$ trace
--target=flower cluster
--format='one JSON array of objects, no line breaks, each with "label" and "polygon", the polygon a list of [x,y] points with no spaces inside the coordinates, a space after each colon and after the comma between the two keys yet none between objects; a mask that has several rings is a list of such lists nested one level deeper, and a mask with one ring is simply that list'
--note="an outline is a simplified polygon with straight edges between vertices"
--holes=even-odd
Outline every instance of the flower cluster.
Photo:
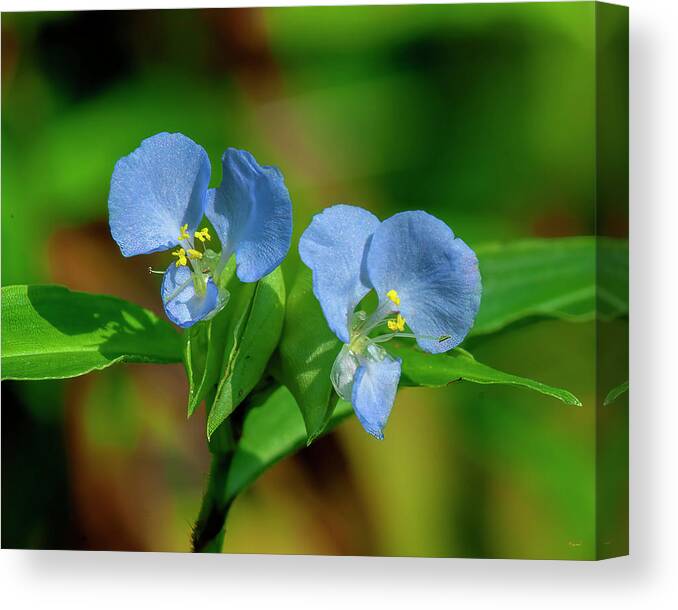
[{"label": "flower cluster", "polygon": [[[222,155],[222,184],[216,189],[208,189],[211,172],[210,160],[203,148],[181,133],[160,133],[143,141],[138,149],[117,162],[112,176],[109,200],[110,231],[125,257],[173,249],[174,259],[164,273],[161,291],[164,308],[169,319],[180,327],[187,327],[213,316],[225,306],[230,295],[220,280],[228,260],[235,253],[238,278],[244,282],[255,282],[272,271],[282,262],[290,247],[292,227],[291,201],[281,173],[276,167],[261,167],[249,152],[229,148]],[[210,221],[221,244],[221,252],[211,249],[214,244],[208,227],[202,226],[204,215]]]},{"label": "flower cluster", "polygon": [[[299,252],[303,261],[313,271],[313,289],[330,328],[344,345],[336,359],[331,374],[332,383],[340,397],[351,402],[358,418],[367,432],[380,440],[394,401],[401,372],[401,359],[392,357],[381,345],[394,337],[415,338],[421,349],[431,353],[444,352],[458,346],[470,329],[480,306],[481,282],[476,254],[440,220],[422,211],[399,213],[382,222],[363,208],[346,205],[335,205],[316,215],[300,239]],[[370,314],[356,308],[372,289],[378,298],[376,310]]]},{"label": "flower cluster", "polygon": [[[351,401],[362,426],[373,436],[383,439],[383,430],[390,415],[401,373],[401,360],[390,355],[381,344],[395,337],[415,338],[421,349],[436,354],[455,348],[469,332],[479,308],[481,284],[476,255],[445,223],[422,211],[399,213],[382,222],[363,208],[338,204],[317,215],[302,236],[298,247],[302,260],[313,271],[313,289],[330,328],[344,344],[331,370],[331,380],[339,396]],[[282,175],[276,167],[261,167],[250,153],[230,148],[222,154],[223,182],[217,189],[208,189],[211,171],[209,159],[204,149],[182,134],[161,133],[144,140],[137,150],[117,162],[111,181],[109,212],[111,232],[125,257],[169,250],[174,257],[163,275],[161,294],[167,317],[180,327],[189,327],[218,313],[230,298],[222,278],[228,260],[235,254],[237,277],[244,282],[255,282],[279,266],[289,250],[292,230],[291,200]],[[379,302],[372,314],[356,308],[371,290],[375,292]],[[203,218],[207,217],[221,245],[221,252],[212,248],[217,244]]]}]

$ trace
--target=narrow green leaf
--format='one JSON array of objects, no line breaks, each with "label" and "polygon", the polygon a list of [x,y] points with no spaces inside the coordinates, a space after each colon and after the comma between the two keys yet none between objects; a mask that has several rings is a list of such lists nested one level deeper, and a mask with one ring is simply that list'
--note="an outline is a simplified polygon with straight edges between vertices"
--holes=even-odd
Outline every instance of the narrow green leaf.
[{"label": "narrow green leaf", "polygon": [[629,390],[629,381],[626,381],[611,389],[604,400],[604,405],[606,406],[614,402],[618,398]]},{"label": "narrow green leaf", "polygon": [[[282,328],[285,308],[285,289],[283,277],[280,267],[256,283],[246,284],[239,293],[240,303],[233,309],[242,313],[233,317],[228,328],[229,332],[220,379],[207,421],[207,433],[208,439],[217,428],[252,390],[257,384],[264,373],[268,362],[279,340]],[[222,314],[228,315],[227,307]]]},{"label": "narrow green leaf", "polygon": [[[609,317],[626,314],[628,310],[623,279],[627,273],[626,261],[628,249],[627,241],[590,237],[524,240],[505,245],[480,246],[477,250],[483,282],[483,292],[480,310],[470,336],[489,334],[520,320],[546,316],[575,321],[593,319],[596,314],[596,294],[599,307]],[[331,416],[336,398],[328,376],[341,344],[329,329],[312,290],[311,271],[301,265],[289,297],[283,330],[274,368],[278,380],[289,388],[299,405],[311,440],[322,431]],[[511,383],[550,393],[567,402],[574,399],[571,395],[535,382],[504,374],[501,381],[481,381],[480,364],[476,364],[474,381],[489,383]],[[600,272],[610,281],[596,283],[596,263],[598,259]]]},{"label": "narrow green leaf", "polygon": [[340,342],[330,330],[317,300],[312,291],[312,273],[303,265],[299,270],[288,299],[283,330],[274,365],[274,373],[280,382],[286,385],[296,400],[303,417],[310,442],[322,431],[332,415],[337,398],[330,380],[330,369],[341,347]]},{"label": "narrow green leaf", "polygon": [[186,329],[184,333],[184,361],[189,387],[188,405],[187,412],[189,418],[207,394],[207,388],[212,380],[216,378],[216,374],[211,374],[214,367],[208,367],[208,362],[212,363],[216,358],[214,357],[216,350],[213,351],[211,361],[208,357],[212,320],[197,324]]},{"label": "narrow green leaf", "polygon": [[486,334],[500,330],[509,324],[528,317],[537,316],[555,317],[575,321],[591,320],[596,316],[596,295],[598,295],[598,314],[610,318],[628,313],[628,282],[625,291],[623,278],[628,276],[628,241],[605,238],[582,237],[556,239],[536,239],[477,247],[483,284],[483,291],[480,310],[470,335]]},{"label": "narrow green leaf", "polygon": [[235,274],[235,258],[233,256],[222,273],[220,283],[230,294],[230,299],[224,309],[211,320],[201,322],[187,329],[185,333],[185,364],[189,385],[188,416],[190,417],[201,402],[209,395],[215,393],[219,383],[225,357],[229,353],[234,340],[233,329],[238,320],[245,316],[253,294],[254,285],[241,283]]},{"label": "narrow green leaf", "polygon": [[628,240],[603,238],[599,238],[597,250],[597,274],[598,316],[603,319],[612,319],[619,316],[628,314],[629,302],[629,257]]},{"label": "narrow green leaf", "polygon": [[[292,393],[283,385],[270,393],[262,404],[251,409],[245,419],[242,436],[237,448],[227,482],[227,494],[229,499],[233,499],[267,469],[281,459],[308,444],[306,425]],[[460,380],[483,384],[506,384],[524,387],[557,398],[570,405],[581,405],[580,401],[569,392],[528,379],[501,372],[478,362],[466,352],[458,348],[447,354],[431,355],[409,346],[396,345],[388,350],[403,359],[403,372],[400,385],[438,387]],[[327,434],[337,425],[353,413],[351,404],[339,399],[332,413],[316,436]]]},{"label": "narrow green leaf", "polygon": [[64,287],[51,285],[17,285],[2,287],[2,379],[51,379],[73,377],[104,368],[118,362],[167,363],[180,362],[182,358],[181,337],[172,325],[145,309],[115,297],[71,291]]},{"label": "narrow green leaf", "polygon": [[524,387],[558,399],[570,405],[581,406],[581,402],[567,390],[556,388],[531,379],[517,376],[494,369],[475,360],[472,355],[459,347],[446,353],[434,355],[422,351],[412,345],[405,345],[393,342],[385,345],[389,352],[402,359],[402,372],[400,384],[406,386],[440,387],[456,381],[466,381],[483,384],[503,384]]}]

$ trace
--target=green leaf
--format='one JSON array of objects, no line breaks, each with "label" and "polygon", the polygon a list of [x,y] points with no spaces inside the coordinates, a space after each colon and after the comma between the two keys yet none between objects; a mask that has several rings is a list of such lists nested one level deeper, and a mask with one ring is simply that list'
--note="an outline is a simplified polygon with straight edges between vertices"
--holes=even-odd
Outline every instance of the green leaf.
[{"label": "green leaf", "polygon": [[254,388],[264,375],[267,364],[279,340],[282,328],[285,308],[285,288],[281,268],[276,268],[273,272],[255,283],[242,284],[232,299],[232,309],[228,304],[219,315],[228,317],[225,348],[216,394],[209,411],[207,426],[207,434],[208,438]]},{"label": "green leaf", "polygon": [[[577,319],[590,318],[595,312],[595,240],[591,238],[529,240],[504,246],[494,245],[478,249],[484,286],[480,312],[472,332],[476,334],[490,333],[524,317],[546,315]],[[299,404],[308,432],[309,442],[322,431],[331,416],[336,399],[329,377],[330,370],[341,345],[328,326],[312,290],[312,273],[302,264],[289,297],[283,331],[276,361],[277,378],[288,387]]]},{"label": "green leaf", "polygon": [[[588,237],[525,240],[503,245],[488,245],[477,248],[483,282],[483,292],[480,310],[470,336],[489,334],[519,320],[547,316],[577,321],[592,320],[596,314],[596,293],[600,310],[610,317],[627,314],[628,310],[623,279],[628,272],[627,265],[628,242],[622,240]],[[274,367],[277,379],[289,388],[299,405],[308,431],[309,442],[322,431],[331,416],[336,399],[329,377],[331,367],[341,346],[327,324],[312,290],[312,274],[302,264],[289,296],[283,331]],[[457,363],[465,365],[469,380],[488,383],[507,383],[526,386],[577,404],[572,395],[539,383],[495,371],[502,381],[484,379],[480,371],[483,365],[467,359]],[[451,361],[441,360],[443,371],[450,371]],[[596,260],[601,278],[596,286]],[[471,361],[475,363],[474,371],[468,370]],[[492,369],[484,367],[483,372],[489,375]]]},{"label": "green leaf", "polygon": [[614,402],[618,398],[629,390],[629,381],[626,381],[611,389],[604,400],[604,405],[606,406]]},{"label": "green leaf", "polygon": [[598,302],[598,316],[603,319],[608,320],[619,316],[628,314],[629,300],[629,257],[628,240],[604,238],[599,238],[597,252],[598,284],[597,288]]},{"label": "green leaf", "polygon": [[244,316],[251,301],[253,286],[241,283],[235,274],[235,258],[231,257],[221,276],[220,285],[230,293],[230,298],[224,309],[211,320],[198,323],[187,329],[185,333],[185,350],[184,359],[189,385],[188,416],[190,417],[202,401],[210,394],[214,395],[218,386],[226,354],[230,352],[234,339],[233,332],[236,322]]},{"label": "green leaf", "polygon": [[2,287],[2,379],[51,379],[73,377],[104,368],[118,362],[169,363],[181,361],[181,337],[172,325],[145,309],[115,297],[71,291],[64,287],[51,285],[17,285]]},{"label": "green leaf", "polygon": [[[246,416],[243,426],[243,432],[233,459],[227,482],[227,499],[232,500],[267,469],[281,459],[306,445],[307,441],[306,427],[294,398],[288,389],[282,386],[272,392],[262,404],[251,409]],[[329,431],[353,412],[350,404],[340,400],[324,431]]]},{"label": "green leaf", "polygon": [[[605,238],[575,237],[558,239],[536,239],[513,242],[509,244],[480,246],[476,250],[479,260],[483,286],[481,305],[471,335],[489,334],[523,318],[538,316],[548,316],[574,321],[592,320],[596,314],[596,294],[598,294],[599,312],[609,318],[628,313],[628,282],[625,293],[623,278],[628,276],[628,241]],[[598,287],[596,269],[599,260]]]},{"label": "green leaf", "polygon": [[[227,495],[229,500],[233,499],[267,469],[281,459],[308,444],[307,428],[292,393],[282,385],[268,395],[262,404],[251,409],[246,416],[243,427],[243,433],[238,445],[227,481]],[[476,361],[470,354],[458,348],[446,354],[432,355],[410,346],[394,345],[389,344],[389,351],[403,359],[403,371],[400,385],[438,387],[460,380],[483,384],[505,384],[523,387],[557,398],[568,404],[581,406],[580,401],[569,392],[528,379],[495,370]],[[353,413],[352,404],[338,399],[335,408],[316,437],[328,433],[337,425]]]},{"label": "green leaf", "polygon": [[211,353],[209,349],[213,320],[196,324],[186,329],[184,333],[184,363],[189,386],[189,391],[187,413],[189,418],[205,397],[207,393],[207,389],[212,385],[216,386],[217,373],[215,371],[215,363],[220,363],[221,359],[217,359],[217,350],[213,349]]},{"label": "green leaf", "polygon": [[330,380],[330,369],[341,347],[340,342],[330,330],[317,300],[312,291],[312,273],[306,266],[300,268],[288,299],[282,335],[273,367],[276,378],[288,388],[298,403],[307,430],[309,443],[322,431],[330,419],[336,403],[337,397]]},{"label": "green leaf", "polygon": [[531,379],[517,376],[494,369],[475,360],[472,355],[460,348],[441,354],[429,354],[411,345],[405,346],[400,343],[393,342],[384,345],[390,353],[403,359],[400,386],[413,386],[440,387],[456,381],[466,381],[483,384],[499,384],[512,385],[527,388],[558,399],[570,405],[581,406],[581,402],[572,394],[566,390],[553,387]]}]

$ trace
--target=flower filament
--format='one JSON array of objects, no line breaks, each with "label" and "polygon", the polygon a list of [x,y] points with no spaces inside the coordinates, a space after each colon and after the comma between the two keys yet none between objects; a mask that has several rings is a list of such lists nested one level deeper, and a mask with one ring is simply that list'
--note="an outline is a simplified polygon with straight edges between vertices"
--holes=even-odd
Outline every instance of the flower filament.
[{"label": "flower filament", "polygon": [[[396,290],[390,290],[374,312],[370,315],[360,310],[353,314],[350,326],[350,342],[343,346],[333,365],[331,373],[331,380],[339,396],[350,402],[355,372],[364,361],[380,361],[392,358],[384,348],[379,345],[396,337],[415,337],[411,334],[405,332],[405,318],[399,313],[400,298]],[[391,332],[373,337],[369,336],[373,331],[385,324]]]},{"label": "flower filament", "polygon": [[[197,295],[204,296],[206,292],[207,283],[211,278],[217,286],[220,270],[216,268],[220,255],[205,247],[205,243],[212,240],[207,226],[194,232],[192,237],[188,230],[188,224],[184,224],[180,228],[178,248],[170,254],[178,258],[175,262],[175,267],[189,267],[191,272],[190,278],[178,287],[167,300],[168,302],[175,298],[192,282]],[[220,291],[220,306],[215,312],[222,308],[228,298],[228,291],[223,287]],[[202,251],[195,248],[194,239],[199,240],[202,246]]]}]

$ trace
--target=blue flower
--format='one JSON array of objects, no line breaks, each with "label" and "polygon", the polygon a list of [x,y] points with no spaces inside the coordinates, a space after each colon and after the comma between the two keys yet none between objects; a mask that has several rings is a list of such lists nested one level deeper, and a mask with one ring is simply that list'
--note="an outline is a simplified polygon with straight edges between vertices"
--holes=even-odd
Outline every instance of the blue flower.
[{"label": "blue flower", "polygon": [[[363,208],[346,205],[335,205],[316,215],[300,239],[299,250],[302,260],[313,271],[313,290],[330,328],[344,344],[335,361],[331,374],[332,383],[340,397],[351,402],[358,418],[367,432],[380,439],[392,408],[401,372],[401,360],[390,355],[381,344],[395,337],[413,337],[422,349],[431,353],[441,353],[456,347],[465,337],[472,326],[480,304],[481,282],[476,255],[444,222],[422,211],[399,213],[382,222]],[[372,289],[376,292],[378,303],[376,310],[370,314],[355,308]]]},{"label": "blue flower", "polygon": [[[109,221],[112,235],[125,257],[173,249],[175,258],[164,273],[161,294],[167,317],[178,326],[189,327],[201,320],[209,319],[226,305],[230,296],[219,280],[228,261],[235,254],[238,278],[244,282],[255,282],[275,269],[283,260],[289,249],[292,230],[291,201],[281,173],[277,168],[260,166],[250,153],[230,148],[222,156],[223,178],[218,189],[208,189],[211,171],[209,159],[203,148],[182,134],[159,133],[143,141],[138,149],[117,162],[112,176],[109,200]],[[221,243],[221,252],[214,251],[209,228],[199,228],[205,214],[211,222]]]}]

